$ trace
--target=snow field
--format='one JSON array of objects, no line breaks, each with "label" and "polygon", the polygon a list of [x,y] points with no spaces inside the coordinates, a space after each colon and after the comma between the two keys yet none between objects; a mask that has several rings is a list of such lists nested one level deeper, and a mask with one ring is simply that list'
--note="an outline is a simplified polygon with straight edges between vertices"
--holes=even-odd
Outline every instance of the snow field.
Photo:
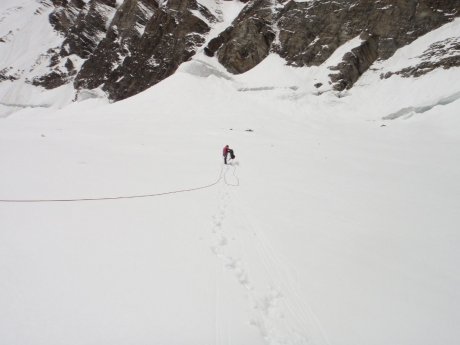
[{"label": "snow field", "polygon": [[[300,71],[286,66],[274,55],[243,76],[230,76],[212,59],[199,55],[171,77],[143,93],[114,105],[94,98],[62,109],[25,108],[0,121],[0,199],[104,197],[162,192],[204,186],[220,179],[218,184],[207,189],[155,198],[77,203],[0,204],[0,338],[9,344],[124,344],[129,343],[188,344],[344,344],[349,345],[427,344],[456,345],[458,338],[460,275],[458,266],[460,186],[458,100],[453,96],[460,90],[458,69],[436,71],[418,79],[392,78],[380,81],[379,72],[391,68],[392,59],[365,75],[357,87],[339,97],[329,92],[316,97],[312,82],[321,68]],[[227,143],[235,150],[237,159],[231,166],[222,166],[221,148]],[[382,118],[403,109],[425,107],[423,112],[410,111],[392,120]],[[416,41],[418,53],[429,42]],[[445,38],[442,27],[436,38]],[[413,58],[408,49],[404,59]]]}]

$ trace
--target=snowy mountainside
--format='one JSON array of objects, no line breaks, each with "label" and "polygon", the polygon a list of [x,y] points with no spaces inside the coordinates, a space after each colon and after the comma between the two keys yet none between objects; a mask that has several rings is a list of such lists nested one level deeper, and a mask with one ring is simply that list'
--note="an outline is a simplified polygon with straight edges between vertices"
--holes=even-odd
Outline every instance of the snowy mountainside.
[{"label": "snowy mountainside", "polygon": [[[456,1],[381,1],[355,0],[351,1],[211,0],[162,1],[152,0],[8,0],[1,3],[0,42],[0,99],[3,117],[25,106],[59,106],[90,97],[102,97],[117,101],[139,93],[172,75],[182,63],[189,61],[196,53],[214,57],[232,74],[247,72],[273,53],[281,56],[290,65],[298,67],[320,66],[340,51],[334,64],[329,66],[316,84],[322,93],[324,88],[342,91],[350,89],[367,70],[425,34],[455,19],[460,14],[460,4]],[[427,60],[439,54],[446,54],[445,59],[437,63],[424,61],[419,65],[389,72],[384,77],[397,73],[407,76],[416,76],[440,68],[451,68],[459,65],[458,42],[433,42],[432,51],[425,56]],[[357,46],[347,45],[355,38]]]},{"label": "snowy mountainside", "polygon": [[[0,5],[0,90],[0,105],[4,110],[2,114],[7,114],[24,107],[48,107],[52,105],[67,104],[72,100],[73,90],[67,93],[56,89],[53,94],[63,94],[63,100],[45,96],[33,83],[34,78],[49,72],[49,50],[58,47],[64,40],[49,24],[48,17],[54,9],[49,1],[35,1],[25,0],[23,1],[3,1]],[[72,88],[70,84],[67,88]]]},{"label": "snowy mountainside", "polygon": [[[460,157],[459,117],[460,67],[436,69],[412,78],[393,72],[419,65],[435,42],[451,42],[460,36],[460,19],[455,19],[406,45],[389,58],[373,64],[350,89],[337,93],[324,77],[346,52],[360,45],[361,37],[354,38],[319,66],[299,68],[290,65],[274,52],[246,73],[233,75],[214,58],[200,51],[168,77],[147,90],[125,100],[109,104],[106,99],[88,99],[60,109],[24,108],[0,121],[0,155],[4,168],[0,172],[0,200],[44,202],[0,202],[0,337],[5,343],[36,344],[194,344],[343,345],[433,344],[456,345],[459,339],[460,305],[459,255]],[[77,202],[46,202],[51,199],[126,197],[130,199]],[[236,151],[236,161],[224,167],[221,149],[227,143]]]}]

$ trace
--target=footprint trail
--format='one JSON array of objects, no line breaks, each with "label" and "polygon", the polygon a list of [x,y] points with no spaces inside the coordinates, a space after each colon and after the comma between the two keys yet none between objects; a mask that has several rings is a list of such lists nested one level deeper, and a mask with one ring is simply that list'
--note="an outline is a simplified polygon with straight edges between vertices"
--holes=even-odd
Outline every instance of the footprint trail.
[{"label": "footprint trail", "polygon": [[[247,322],[256,329],[267,345],[325,345],[329,343],[315,315],[312,311],[300,297],[292,278],[288,273],[283,262],[272,247],[262,231],[253,226],[245,213],[234,200],[237,196],[237,188],[232,188],[232,184],[226,183],[229,178],[225,178],[220,195],[220,204],[217,211],[212,218],[211,240],[210,249],[228,273],[232,275],[247,297],[248,303],[248,315]],[[226,169],[224,177],[230,170],[233,177],[233,181],[239,181],[235,170]]]}]

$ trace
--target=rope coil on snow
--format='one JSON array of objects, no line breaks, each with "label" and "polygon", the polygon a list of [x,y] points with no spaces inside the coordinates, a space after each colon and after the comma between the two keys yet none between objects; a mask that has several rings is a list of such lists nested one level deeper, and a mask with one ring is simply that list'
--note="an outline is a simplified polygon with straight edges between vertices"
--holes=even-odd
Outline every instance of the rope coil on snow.
[{"label": "rope coil on snow", "polygon": [[214,182],[208,185],[188,189],[184,189],[159,193],[145,194],[141,195],[121,196],[110,197],[88,198],[62,199],[0,199],[0,203],[34,203],[57,202],[72,202],[95,201],[116,200],[129,199],[133,199],[153,197],[162,196],[173,194],[188,192],[197,191],[197,190],[206,189],[218,184],[223,178],[225,179],[223,172],[224,172],[224,168],[222,165],[219,175],[218,179]]},{"label": "rope coil on snow", "polygon": [[236,166],[232,164],[228,164],[233,167],[233,172],[232,174],[236,181],[236,183],[230,183],[228,182],[226,177],[226,173],[229,169],[229,167],[228,166],[223,176],[224,182],[227,186],[239,187],[238,186],[240,185],[238,176],[236,174]]}]

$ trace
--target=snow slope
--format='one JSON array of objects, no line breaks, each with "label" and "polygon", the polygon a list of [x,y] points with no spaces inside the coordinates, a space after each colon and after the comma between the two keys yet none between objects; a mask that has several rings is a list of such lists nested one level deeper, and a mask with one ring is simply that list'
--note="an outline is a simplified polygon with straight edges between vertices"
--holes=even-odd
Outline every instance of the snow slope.
[{"label": "snow slope", "polygon": [[[280,58],[272,55],[249,73],[231,77],[214,60],[199,54],[171,77],[135,97],[111,105],[95,98],[60,109],[26,108],[0,121],[0,199],[60,199],[132,196],[209,187],[193,191],[146,198],[78,202],[0,203],[0,338],[4,344],[239,344],[456,345],[460,336],[460,286],[459,251],[460,163],[459,113],[460,69],[438,70],[417,79],[379,78],[380,72],[392,69],[396,61],[408,63],[436,40],[460,34],[458,20],[421,39],[367,73],[357,87],[339,96],[330,92],[317,96],[312,86],[320,68],[299,70],[286,66]],[[229,166],[222,165],[221,150],[226,143],[236,150],[237,160]],[[403,109],[400,116],[386,117]]]},{"label": "snow slope", "polygon": [[59,47],[64,39],[61,35],[53,29],[49,22],[48,16],[54,8],[50,1],[30,0],[7,0],[0,3],[0,66],[8,66],[2,72],[14,79],[0,82],[0,119],[22,108],[31,107],[41,107],[62,106],[68,104],[73,98],[75,93],[72,85],[66,85],[52,90],[48,90],[32,85],[33,79],[38,76],[42,76],[50,72],[49,50]]}]

